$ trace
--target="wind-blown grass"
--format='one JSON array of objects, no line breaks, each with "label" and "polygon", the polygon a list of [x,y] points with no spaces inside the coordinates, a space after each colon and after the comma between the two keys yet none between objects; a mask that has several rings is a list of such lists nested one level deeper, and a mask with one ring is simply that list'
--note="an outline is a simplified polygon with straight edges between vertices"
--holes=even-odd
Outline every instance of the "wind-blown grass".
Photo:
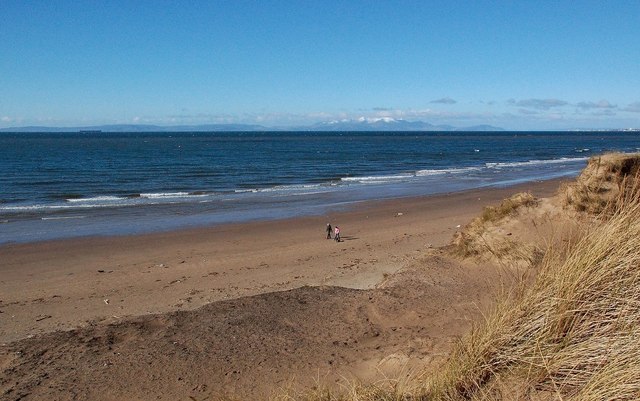
[{"label": "wind-blown grass", "polygon": [[476,328],[460,342],[439,374],[430,380],[425,400],[494,400],[517,399],[608,400],[640,400],[640,205],[637,188],[620,198],[618,203],[610,208],[611,214],[587,231],[576,244],[565,250],[553,250],[548,253],[533,286],[528,288],[522,287],[511,297],[504,299],[480,327]]},{"label": "wind-blown grass", "polygon": [[535,207],[538,203],[538,201],[531,193],[525,192],[513,195],[509,198],[503,200],[499,206],[488,206],[484,208],[481,214],[470,222],[463,230],[456,232],[452,241],[453,249],[454,253],[463,257],[478,256],[486,253],[490,253],[499,258],[505,254],[515,252],[516,245],[503,239],[499,247],[489,247],[484,237],[490,225],[510,216],[515,216],[522,207]]},{"label": "wind-blown grass", "polygon": [[637,181],[632,179],[637,176],[640,169],[640,154],[632,154],[612,153],[600,156],[592,157],[589,161],[587,166],[575,182],[564,186],[562,190],[564,204],[580,212],[587,212],[593,214],[603,213],[612,203],[621,193],[628,192]]},{"label": "wind-blown grass", "polygon": [[367,385],[354,384],[337,391],[321,390],[300,395],[287,395],[274,401],[427,401],[582,400],[640,400],[640,180],[637,161],[624,164],[624,168],[631,166],[633,174],[616,181],[617,193],[604,204],[598,203],[599,216],[588,218],[592,223],[571,243],[547,251],[533,280],[525,279],[498,302],[494,310],[457,343],[447,361],[434,374],[414,376],[399,384],[391,380]]}]

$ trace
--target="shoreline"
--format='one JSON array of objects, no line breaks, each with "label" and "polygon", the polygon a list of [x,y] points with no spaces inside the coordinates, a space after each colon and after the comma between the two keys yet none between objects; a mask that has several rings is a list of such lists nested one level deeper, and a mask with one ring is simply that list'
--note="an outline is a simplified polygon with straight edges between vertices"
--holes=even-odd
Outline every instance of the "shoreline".
[{"label": "shoreline", "polygon": [[35,211],[22,215],[0,214],[0,245],[27,243],[90,237],[129,236],[152,234],[162,232],[205,228],[211,226],[264,221],[275,221],[303,217],[322,215],[368,202],[443,195],[477,189],[499,189],[530,182],[571,178],[578,173],[570,169],[559,172],[547,172],[539,174],[531,171],[527,173],[504,172],[498,176],[486,177],[484,183],[478,176],[465,183],[457,173],[449,177],[443,175],[418,177],[410,181],[367,184],[328,189],[318,192],[306,192],[282,194],[275,192],[241,193],[232,198],[206,199],[195,202],[166,201],[136,206],[101,206],[82,203],[79,209],[69,205],[59,206],[40,206],[47,210],[45,214]]},{"label": "shoreline", "polygon": [[[429,250],[447,245],[456,230],[478,215],[484,206],[498,203],[515,192],[530,191],[537,197],[553,196],[564,178],[500,188],[489,188],[429,196],[361,202],[348,209],[317,216],[309,216],[273,221],[252,222],[129,236],[89,237],[0,246],[0,273],[3,278],[0,282],[0,321],[0,344],[47,332],[71,329],[89,324],[118,322],[127,317],[194,309],[213,302],[308,286],[336,286],[357,289],[374,289],[388,275],[394,273]],[[337,243],[325,239],[326,222],[341,226],[343,242]]]},{"label": "shoreline", "polygon": [[[546,179],[525,181],[512,184],[494,184],[486,186],[447,192],[419,195],[407,195],[396,197],[370,198],[359,200],[349,200],[334,204],[335,212],[327,211],[332,206],[319,207],[320,212],[315,213],[311,212],[294,213],[290,216],[280,217],[260,217],[226,221],[203,223],[187,223],[164,229],[158,227],[143,229],[139,232],[127,233],[97,234],[91,234],[66,236],[57,238],[28,240],[11,240],[4,242],[0,242],[0,248],[24,245],[72,242],[78,241],[117,238],[131,238],[151,236],[182,232],[187,233],[195,231],[207,231],[219,227],[239,225],[245,225],[249,227],[254,224],[279,222],[300,219],[320,217],[333,214],[348,213],[359,206],[368,207],[372,205],[435,198],[445,197],[477,191],[513,190],[518,192],[518,188],[525,188],[532,184],[547,182],[563,182],[574,179],[576,177],[561,175],[563,176]],[[63,221],[67,218],[45,218],[41,220],[54,220]]]}]

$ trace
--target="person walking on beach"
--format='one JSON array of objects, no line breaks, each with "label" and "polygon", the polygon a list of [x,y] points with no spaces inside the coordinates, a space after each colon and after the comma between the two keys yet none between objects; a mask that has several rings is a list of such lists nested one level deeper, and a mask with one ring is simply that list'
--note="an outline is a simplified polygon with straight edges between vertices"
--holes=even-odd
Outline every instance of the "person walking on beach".
[{"label": "person walking on beach", "polygon": [[340,242],[341,241],[340,236],[340,228],[337,226],[335,226],[335,233],[334,238],[336,242]]},{"label": "person walking on beach", "polygon": [[326,232],[327,234],[326,239],[331,239],[332,226],[331,226],[328,222],[326,228]]}]

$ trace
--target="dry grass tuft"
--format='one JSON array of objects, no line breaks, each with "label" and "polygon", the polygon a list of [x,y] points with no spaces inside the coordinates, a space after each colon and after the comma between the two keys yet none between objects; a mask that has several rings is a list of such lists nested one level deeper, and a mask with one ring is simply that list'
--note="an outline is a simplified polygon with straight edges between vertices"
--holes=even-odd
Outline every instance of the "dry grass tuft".
[{"label": "dry grass tuft", "polygon": [[591,158],[576,182],[565,186],[560,190],[565,206],[572,208],[577,211],[593,214],[599,214],[611,209],[612,204],[620,197],[622,192],[628,192],[635,182],[640,172],[640,154],[627,154],[613,153]]},{"label": "dry grass tuft", "polygon": [[520,287],[501,302],[480,328],[475,329],[459,343],[441,372],[428,383],[428,400],[505,400],[509,399],[616,400],[640,400],[640,193],[636,185],[634,190],[627,193],[604,220],[583,235],[577,243],[566,248],[549,251],[532,288]]},{"label": "dry grass tuft", "polygon": [[515,215],[520,207],[537,207],[538,201],[531,193],[523,192],[514,195],[502,201],[500,205],[496,207],[492,206],[485,207],[479,219],[480,223],[492,222],[496,222],[508,216]]},{"label": "dry grass tuft", "polygon": [[414,401],[423,400],[425,378],[423,374],[418,375],[402,371],[397,373],[400,379],[385,378],[374,383],[364,384],[360,382],[345,379],[333,390],[327,386],[318,384],[312,388],[300,391],[294,389],[290,386],[281,390],[279,393],[271,397],[268,401]]},{"label": "dry grass tuft", "polygon": [[501,238],[497,240],[487,238],[487,234],[492,227],[507,217],[517,215],[518,211],[523,207],[534,207],[538,205],[538,201],[531,193],[517,193],[511,197],[506,199],[498,206],[489,206],[484,208],[480,216],[471,221],[463,230],[456,233],[452,241],[453,249],[454,253],[462,257],[479,256],[487,254],[494,256],[499,259],[510,256],[527,259],[534,253],[533,249],[524,249],[517,243],[507,238]]}]

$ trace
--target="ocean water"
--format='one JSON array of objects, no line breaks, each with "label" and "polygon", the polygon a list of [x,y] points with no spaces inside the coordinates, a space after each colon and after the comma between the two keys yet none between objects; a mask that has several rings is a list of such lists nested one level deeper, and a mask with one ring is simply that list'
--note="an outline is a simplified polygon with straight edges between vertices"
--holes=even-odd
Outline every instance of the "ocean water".
[{"label": "ocean water", "polygon": [[221,223],[320,214],[366,200],[444,193],[483,187],[506,186],[528,181],[578,175],[590,156],[610,151],[635,152],[640,149],[640,134],[630,132],[503,132],[495,133],[433,132],[423,133],[369,132],[365,133],[273,132],[233,133],[0,133],[0,243],[27,242],[80,236],[129,234]]}]

